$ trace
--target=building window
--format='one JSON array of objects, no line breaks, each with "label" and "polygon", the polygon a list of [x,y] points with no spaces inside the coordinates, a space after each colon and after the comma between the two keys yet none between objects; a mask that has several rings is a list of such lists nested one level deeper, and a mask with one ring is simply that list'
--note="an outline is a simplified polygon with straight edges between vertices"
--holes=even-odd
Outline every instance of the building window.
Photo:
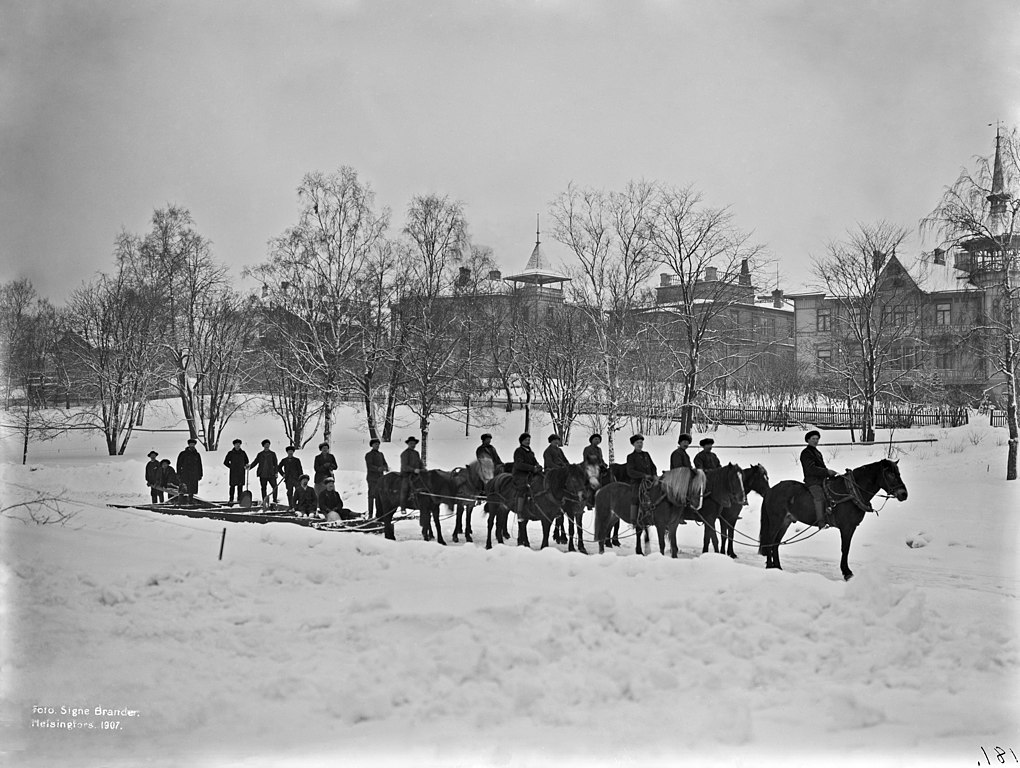
[{"label": "building window", "polygon": [[825,349],[817,349],[816,370],[817,374],[824,374],[828,372],[831,361],[831,350]]},{"label": "building window", "polygon": [[817,314],[816,327],[817,331],[829,331],[831,327],[831,310],[827,309],[818,309]]},{"label": "building window", "polygon": [[941,351],[935,354],[935,368],[945,370],[953,368],[953,352]]},{"label": "building window", "polygon": [[916,366],[916,349],[911,346],[905,346],[892,351],[889,363],[889,367],[894,370],[913,370]]},{"label": "building window", "polygon": [[941,303],[936,304],[935,317],[935,325],[945,326],[950,325],[951,319],[951,303]]}]

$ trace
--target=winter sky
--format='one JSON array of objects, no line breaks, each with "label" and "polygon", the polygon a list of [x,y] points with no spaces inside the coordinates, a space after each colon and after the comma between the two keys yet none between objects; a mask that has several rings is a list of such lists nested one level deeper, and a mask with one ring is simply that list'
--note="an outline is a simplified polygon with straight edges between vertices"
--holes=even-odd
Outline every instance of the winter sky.
[{"label": "winter sky", "polygon": [[[265,258],[267,240],[296,221],[295,189],[304,173],[351,165],[373,186],[398,228],[411,195],[435,191],[464,201],[473,241],[491,246],[505,271],[522,268],[533,245],[535,218],[569,182],[614,189],[641,178],[699,187],[712,205],[732,205],[737,223],[771,248],[787,291],[806,284],[810,258],[856,223],[887,219],[912,230],[966,163],[993,150],[994,122],[1020,123],[1020,7],[1012,0],[924,0],[840,3],[793,0],[763,2],[547,0],[528,2],[256,2],[0,1],[0,280],[26,277],[58,304],[98,270],[110,269],[114,236],[121,230],[145,232],[153,209],[172,202],[189,208],[217,256],[236,271]],[[567,255],[544,235],[550,258]]]}]

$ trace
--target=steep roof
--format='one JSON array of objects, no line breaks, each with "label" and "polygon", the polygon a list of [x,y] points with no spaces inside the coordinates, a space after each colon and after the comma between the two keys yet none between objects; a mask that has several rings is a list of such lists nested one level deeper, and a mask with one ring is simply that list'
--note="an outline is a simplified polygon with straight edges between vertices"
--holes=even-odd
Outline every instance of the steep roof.
[{"label": "steep roof", "polygon": [[524,271],[513,275],[509,275],[504,279],[511,282],[519,282],[541,284],[556,282],[569,282],[570,278],[555,271],[548,266],[540,244],[539,230],[536,230],[536,243]]}]

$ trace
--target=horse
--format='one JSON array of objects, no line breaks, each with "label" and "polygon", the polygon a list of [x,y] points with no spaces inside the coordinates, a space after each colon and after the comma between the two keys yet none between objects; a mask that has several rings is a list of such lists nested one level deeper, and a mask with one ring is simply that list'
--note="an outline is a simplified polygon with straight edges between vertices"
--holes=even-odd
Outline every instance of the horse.
[{"label": "horse", "polygon": [[476,461],[469,463],[466,468],[452,470],[459,485],[459,494],[453,505],[456,511],[456,524],[451,538],[455,543],[459,541],[459,535],[463,534],[466,542],[472,542],[472,524],[471,520],[473,509],[476,504],[475,499],[483,495],[485,485],[497,475],[492,459],[487,456],[481,456]]},{"label": "horse", "polygon": [[[629,474],[627,473],[626,464],[610,463],[600,479],[600,487],[615,482],[629,483]],[[607,537],[605,541],[605,546],[616,547],[620,546],[619,534],[620,520],[618,519],[613,523],[611,532]]]},{"label": "horse", "polygon": [[[652,514],[652,523],[657,529],[661,554],[665,554],[665,536],[669,532],[671,556],[675,559],[678,555],[676,530],[687,506],[700,507],[705,482],[703,474],[684,468],[665,471],[662,478],[654,478],[641,486],[639,507]],[[595,495],[595,537],[599,544],[599,553],[603,555],[611,527],[621,519],[635,527],[637,541],[636,554],[643,555],[641,538],[647,527],[631,513],[632,488],[629,483],[613,482],[601,488]]]},{"label": "horse", "polygon": [[[486,548],[491,550],[491,535],[495,517],[501,512],[501,508],[514,511],[517,515],[519,530],[517,542],[520,546],[530,547],[527,531],[527,522],[535,520],[540,521],[543,528],[543,538],[540,548],[548,547],[550,530],[557,516],[565,511],[572,519],[577,518],[579,541],[583,551],[580,528],[583,511],[582,497],[588,482],[587,474],[580,464],[571,464],[567,466],[549,469],[542,475],[534,475],[530,480],[531,503],[524,503],[524,509],[516,509],[518,489],[510,473],[502,473],[486,484],[486,511],[489,516]],[[570,551],[574,551],[572,538],[569,543]],[[502,543],[499,531],[496,538]]]},{"label": "horse", "polygon": [[[491,460],[487,460],[484,464],[477,460],[465,468],[460,468],[450,471],[437,469],[424,471],[416,476],[416,482],[420,484],[420,488],[412,489],[417,500],[420,513],[419,517],[423,540],[430,541],[434,538],[440,545],[445,545],[440,523],[440,506],[444,504],[453,509],[458,505],[467,506],[470,500],[483,490],[487,481],[491,479],[492,465]],[[468,515],[468,526],[470,529],[470,509]],[[433,536],[432,521],[435,525],[435,533]]]},{"label": "horse", "polygon": [[395,541],[395,534],[393,522],[393,517],[400,504],[401,489],[403,478],[399,472],[388,472],[379,479],[376,488],[375,506],[376,510],[376,519],[383,524],[385,538]]},{"label": "horse", "polygon": [[[721,550],[732,558],[737,559],[733,549],[733,533],[742,508],[746,502],[738,503],[733,499],[727,504],[724,499],[706,489],[703,507],[697,515],[685,514],[686,519],[696,518],[704,522],[703,554],[708,552],[710,543],[716,553],[721,549],[716,535],[715,520],[719,520],[722,539]],[[760,463],[741,470],[744,492],[752,490],[764,497],[770,489],[767,472]],[[718,470],[708,470],[713,473]]]},{"label": "horse", "polygon": [[[884,459],[859,467],[826,481],[826,495],[833,504],[831,514],[832,524],[840,529],[842,549],[840,568],[845,581],[854,576],[848,565],[848,555],[853,534],[867,512],[872,510],[870,502],[880,489],[903,503],[909,496],[900,474],[897,461]],[[766,568],[781,569],[778,548],[791,522],[813,523],[816,518],[814,501],[807,487],[801,481],[785,480],[770,488],[762,504],[759,554],[766,556]]]},{"label": "horse", "polygon": [[575,517],[578,521],[577,542],[577,551],[587,555],[583,542],[583,536],[580,526],[580,522],[583,517],[584,508],[594,508],[594,495],[602,484],[602,474],[598,465],[586,462],[582,462],[579,466],[584,470],[587,480],[580,509],[566,515],[568,522],[568,530],[564,531],[564,514],[560,514],[556,519],[553,532],[553,539],[556,544],[568,544],[568,551],[574,551],[573,539],[575,532]]}]

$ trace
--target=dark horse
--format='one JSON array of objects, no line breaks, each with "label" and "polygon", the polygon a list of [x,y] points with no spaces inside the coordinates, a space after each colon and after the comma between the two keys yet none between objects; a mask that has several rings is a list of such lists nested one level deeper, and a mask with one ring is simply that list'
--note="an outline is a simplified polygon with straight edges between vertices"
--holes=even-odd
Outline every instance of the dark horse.
[{"label": "dark horse", "polygon": [[[435,538],[440,545],[445,545],[440,523],[440,507],[443,503],[452,509],[466,508],[468,517],[467,529],[470,534],[470,515],[476,498],[482,493],[486,483],[493,478],[491,459],[474,461],[465,468],[458,468],[451,471],[441,470],[426,470],[416,477],[419,487],[412,486],[420,513],[420,522],[423,539],[429,541]],[[454,541],[457,540],[457,529],[455,528]],[[435,535],[433,535],[432,521],[435,525]]]},{"label": "dark horse", "polygon": [[375,505],[376,509],[376,519],[383,524],[385,538],[393,540],[395,536],[393,517],[400,504],[402,477],[399,472],[389,472],[379,479],[376,489]]},{"label": "dark horse", "polygon": [[[700,512],[685,512],[686,519],[695,519],[704,522],[703,553],[707,553],[710,543],[716,553],[721,550],[716,534],[715,522],[718,518],[722,539],[722,551],[732,558],[736,558],[733,548],[733,534],[736,522],[745,503],[731,498],[727,505],[726,499],[718,496],[711,488],[711,474],[719,470],[709,470],[709,483]],[[742,470],[742,481],[745,494],[749,491],[754,491],[764,498],[770,488],[767,472],[761,464],[757,464]]]},{"label": "dark horse", "polygon": [[[523,510],[515,509],[518,491],[511,474],[505,473],[498,475],[486,485],[486,511],[488,515],[488,535],[486,548],[491,549],[492,529],[497,516],[512,510],[517,515],[519,528],[517,545],[530,547],[527,531],[527,522],[535,520],[540,521],[543,529],[542,549],[548,546],[550,531],[557,517],[564,512],[577,521],[579,546],[583,552],[583,542],[581,538],[581,516],[583,512],[583,496],[588,483],[588,475],[581,464],[571,464],[565,467],[549,469],[542,475],[533,475],[530,486],[531,498]],[[502,543],[502,531],[497,530],[497,540]],[[573,538],[568,545],[573,552]]]},{"label": "dark horse", "polygon": [[[853,534],[871,508],[870,501],[881,489],[901,502],[907,499],[908,493],[900,475],[897,462],[887,459],[882,459],[826,481],[827,497],[832,505],[831,518],[832,524],[840,529],[842,548],[840,567],[845,580],[852,578],[853,574],[848,565],[848,555]],[[779,483],[768,491],[762,506],[759,553],[766,557],[766,568],[781,568],[778,547],[792,521],[814,523],[816,515],[813,499],[805,485],[797,481],[787,480]]]},{"label": "dark horse", "polygon": [[[642,486],[640,507],[651,513],[651,523],[657,530],[661,554],[665,554],[665,537],[669,534],[671,557],[678,557],[676,530],[687,506],[700,507],[703,490],[702,476],[685,469],[675,469],[664,472],[663,476]],[[629,484],[615,481],[601,488],[595,495],[595,537],[599,544],[599,553],[603,553],[613,525],[622,519],[635,527],[637,554],[642,555],[641,537],[647,527],[633,517],[631,508],[632,490]],[[735,470],[736,483],[739,489],[739,473]],[[676,479],[683,482],[679,485],[675,484]]]}]

